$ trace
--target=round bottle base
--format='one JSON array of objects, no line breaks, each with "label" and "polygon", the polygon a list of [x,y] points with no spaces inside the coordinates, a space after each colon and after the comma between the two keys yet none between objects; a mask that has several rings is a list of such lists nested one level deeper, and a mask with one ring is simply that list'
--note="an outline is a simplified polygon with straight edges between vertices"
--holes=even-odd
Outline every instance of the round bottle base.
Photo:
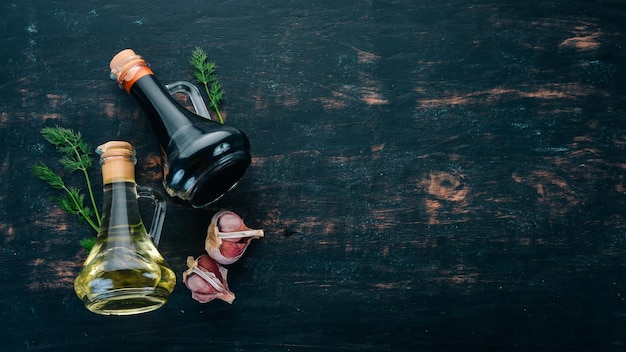
[{"label": "round bottle base", "polygon": [[166,303],[170,293],[166,289],[138,288],[133,289],[121,289],[99,294],[89,299],[85,296],[84,300],[86,308],[95,313],[105,315],[130,315],[144,313],[158,309]]}]

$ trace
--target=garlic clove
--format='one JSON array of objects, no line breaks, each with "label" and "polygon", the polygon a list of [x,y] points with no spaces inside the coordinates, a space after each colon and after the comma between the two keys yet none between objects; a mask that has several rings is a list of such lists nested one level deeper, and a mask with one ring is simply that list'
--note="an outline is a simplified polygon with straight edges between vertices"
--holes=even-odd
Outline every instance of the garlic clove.
[{"label": "garlic clove", "polygon": [[208,255],[204,254],[195,259],[191,256],[187,258],[188,269],[183,274],[183,281],[187,287],[192,291],[192,298],[201,303],[206,303],[215,299],[220,299],[232,305],[235,295],[229,290],[227,280],[227,269],[218,264],[215,260],[211,258]]},{"label": "garlic clove", "polygon": [[205,248],[210,257],[214,259],[219,263],[225,265],[232,264],[242,257],[252,239],[258,239],[264,236],[263,230],[259,229],[251,229],[246,226],[241,218],[235,213],[231,211],[220,211],[214,215],[208,229],[205,244]]}]

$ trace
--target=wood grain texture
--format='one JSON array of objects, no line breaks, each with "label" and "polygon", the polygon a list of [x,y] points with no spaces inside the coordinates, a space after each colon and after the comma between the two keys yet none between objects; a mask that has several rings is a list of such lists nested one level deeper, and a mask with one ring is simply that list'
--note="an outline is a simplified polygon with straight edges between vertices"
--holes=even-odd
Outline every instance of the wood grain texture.
[{"label": "wood grain texture", "polygon": [[[623,350],[626,307],[626,166],[624,2],[559,1],[522,3],[510,1],[255,1],[123,3],[59,2],[17,2],[1,4],[0,140],[3,150],[0,166],[0,278],[4,284],[0,296],[0,351],[141,350],[176,351],[281,351],[590,350]],[[212,207],[196,211],[169,201],[160,249],[180,278],[168,304],[154,313],[133,317],[100,317],[86,311],[71,287],[85,256],[77,242],[90,232],[86,225],[60,211],[50,198],[55,192],[29,174],[27,166],[39,160],[53,163],[58,154],[39,136],[38,129],[57,124],[80,131],[93,146],[114,139],[128,140],[138,149],[137,183],[160,188],[161,171],[157,145],[139,106],[108,78],[108,61],[127,46],[144,56],[163,82],[194,79],[188,61],[194,46],[204,47],[215,62],[227,99],[223,107],[227,122],[247,132],[252,146],[253,164],[239,186]],[[187,255],[202,255],[205,231],[214,212],[226,208],[241,214],[250,227],[265,229],[266,237],[253,243],[242,260],[229,268],[229,286],[238,297],[232,306],[220,303],[197,304],[181,281]],[[102,178],[96,166],[91,178]]]}]

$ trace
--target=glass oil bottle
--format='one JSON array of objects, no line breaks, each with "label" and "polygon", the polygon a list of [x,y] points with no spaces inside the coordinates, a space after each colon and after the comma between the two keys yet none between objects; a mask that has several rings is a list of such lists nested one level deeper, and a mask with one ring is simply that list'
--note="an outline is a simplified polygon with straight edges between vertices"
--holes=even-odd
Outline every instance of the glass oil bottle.
[{"label": "glass oil bottle", "polygon": [[[83,301],[87,309],[95,313],[106,315],[129,315],[152,311],[165,304],[176,283],[175,274],[158,251],[153,241],[158,243],[165,213],[165,200],[152,188],[136,186],[134,171],[136,159],[132,146],[128,142],[112,141],[98,147],[97,151],[100,155],[104,188],[104,209],[101,227],[94,246],[88,256],[74,284],[76,293]],[[139,211],[137,197],[146,197],[153,200],[156,207],[149,234],[144,226]]]}]

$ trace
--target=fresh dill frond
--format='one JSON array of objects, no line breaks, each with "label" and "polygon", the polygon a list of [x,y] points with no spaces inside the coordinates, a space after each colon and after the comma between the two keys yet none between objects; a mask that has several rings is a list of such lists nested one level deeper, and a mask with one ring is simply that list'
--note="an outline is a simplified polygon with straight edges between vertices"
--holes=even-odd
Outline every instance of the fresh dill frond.
[{"label": "fresh dill frond", "polygon": [[92,166],[93,160],[91,156],[92,152],[90,147],[84,140],[80,132],[74,132],[73,130],[57,126],[55,127],[46,127],[41,130],[41,133],[45,139],[56,147],[58,151],[62,153],[61,164],[65,166],[66,170],[71,173],[79,170],[88,171]]},{"label": "fresh dill frond", "polygon": [[31,166],[30,169],[33,174],[40,179],[46,182],[56,189],[62,189],[66,187],[61,177],[58,175],[47,166],[41,162]]},{"label": "fresh dill frond", "polygon": [[79,241],[80,243],[87,252],[90,252],[93,247],[94,246],[96,241],[96,237],[93,237],[89,238],[85,238]]},{"label": "fresh dill frond", "polygon": [[93,217],[98,226],[101,224],[101,218],[98,212],[93,190],[90,180],[88,172],[91,168],[93,164],[92,150],[88,143],[87,144],[80,132],[76,132],[71,129],[58,126],[53,127],[46,127],[40,130],[43,137],[57,149],[62,155],[60,162],[68,173],[72,173],[77,171],[81,171],[85,179],[90,200],[93,211]]},{"label": "fresh dill frond", "polygon": [[101,219],[96,207],[92,186],[88,175],[88,171],[92,166],[93,160],[90,146],[84,140],[81,134],[70,129],[57,126],[55,127],[45,127],[40,131],[43,137],[57,149],[63,156],[58,160],[68,174],[81,170],[86,182],[90,200],[91,200],[91,207],[85,204],[85,195],[81,193],[80,189],[76,187],[70,187],[65,184],[63,178],[41,161],[29,167],[33,175],[47,183],[55,189],[64,191],[60,196],[56,196],[52,198],[59,206],[62,210],[69,214],[78,216],[80,220],[87,222],[97,233],[101,224]]},{"label": "fresh dill frond", "polygon": [[219,104],[223,97],[224,93],[215,71],[216,69],[216,64],[212,61],[208,60],[208,55],[202,48],[196,47],[192,53],[192,56],[190,61],[194,69],[194,75],[199,83],[203,84],[207,95],[209,99],[209,104],[216,113],[220,123],[224,123],[221,113],[219,109]]}]

